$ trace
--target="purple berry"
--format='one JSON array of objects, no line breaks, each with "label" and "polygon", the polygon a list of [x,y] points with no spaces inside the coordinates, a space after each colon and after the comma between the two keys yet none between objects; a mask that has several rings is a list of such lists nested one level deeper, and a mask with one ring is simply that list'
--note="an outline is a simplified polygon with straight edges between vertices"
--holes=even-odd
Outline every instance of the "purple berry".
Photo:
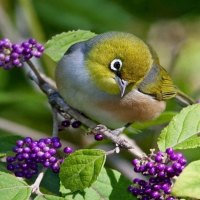
[{"label": "purple berry", "polygon": [[172,167],[175,171],[180,171],[181,169],[181,164],[177,162],[173,164]]},{"label": "purple berry", "polygon": [[56,150],[54,148],[50,148],[52,149],[48,149],[50,150],[48,151],[51,155],[55,155],[56,154]]},{"label": "purple berry", "polygon": [[81,126],[81,122],[79,121],[73,121],[71,125],[73,128],[79,128]]},{"label": "purple berry", "polygon": [[7,167],[7,168],[9,171],[13,171],[15,168],[16,167],[12,164],[8,164]]},{"label": "purple berry", "polygon": [[34,147],[37,147],[38,142],[36,141],[34,141],[28,145],[32,150]]},{"label": "purple berry", "polygon": [[159,191],[161,188],[161,186],[159,184],[155,184],[154,186],[153,184],[153,188],[155,191]]},{"label": "purple berry", "polygon": [[142,186],[146,186],[148,183],[147,182],[143,180],[139,180],[138,185]]},{"label": "purple berry", "polygon": [[44,152],[48,152],[50,149],[51,148],[47,146],[46,145],[43,149]]},{"label": "purple berry", "polygon": [[32,139],[31,137],[26,137],[25,139],[24,137],[24,142],[27,144],[31,144],[33,140]]},{"label": "purple berry", "polygon": [[29,154],[27,153],[23,153],[22,155],[24,159],[28,159],[29,158]]},{"label": "purple berry", "polygon": [[174,153],[169,155],[171,161],[176,161],[178,158],[177,154]]},{"label": "purple berry", "polygon": [[23,177],[24,175],[25,174],[21,171],[16,171],[15,174],[15,176],[19,177]]},{"label": "purple berry", "polygon": [[132,160],[133,167],[134,166],[135,166],[139,164],[141,162],[137,159],[136,159]]},{"label": "purple berry", "polygon": [[35,147],[31,150],[35,153],[39,152],[40,150],[41,149],[37,146]]},{"label": "purple berry", "polygon": [[32,158],[33,160],[37,158],[37,154],[35,153],[31,153],[30,156],[31,160]]},{"label": "purple berry", "polygon": [[139,192],[139,189],[137,188],[133,188],[131,192],[132,192],[132,194],[137,196]]},{"label": "purple berry", "polygon": [[64,127],[69,127],[70,125],[70,120],[65,120],[61,122],[61,125]]},{"label": "purple berry", "polygon": [[158,171],[163,171],[165,168],[165,164],[158,163],[156,167]]},{"label": "purple berry", "polygon": [[6,158],[6,162],[11,163],[15,161],[17,159],[14,157],[9,156]]},{"label": "purple berry", "polygon": [[151,175],[155,175],[156,173],[156,169],[157,168],[153,167],[149,169],[148,168],[148,173]]},{"label": "purple berry", "polygon": [[46,148],[46,146],[45,142],[39,142],[38,145],[39,148],[43,149],[45,146]]},{"label": "purple berry", "polygon": [[49,158],[49,162],[54,163],[57,161],[56,157],[53,156]]},{"label": "purple berry", "polygon": [[45,152],[43,156],[46,160],[47,159],[51,157],[51,154],[49,152]]},{"label": "purple berry", "polygon": [[22,147],[24,145],[24,141],[22,140],[18,140],[16,143],[17,148],[18,147]]},{"label": "purple berry", "polygon": [[22,163],[21,166],[22,169],[28,169],[29,167],[30,166],[26,163]]},{"label": "purple berry", "polygon": [[35,39],[31,38],[28,40],[29,44],[35,45],[37,42]]},{"label": "purple berry", "polygon": [[54,163],[51,167],[53,171],[57,173],[58,172],[59,172],[60,167],[58,163]]},{"label": "purple berry", "polygon": [[73,151],[74,150],[70,147],[65,147],[63,150],[63,152],[67,154],[71,154]]},{"label": "purple berry", "polygon": [[139,168],[140,173],[141,172],[145,172],[146,170],[146,165],[141,165]]},{"label": "purple berry", "polygon": [[130,192],[132,192],[133,187],[132,186],[128,186],[127,190]]},{"label": "purple berry", "polygon": [[148,195],[152,192],[152,188],[149,186],[148,185],[145,189],[145,193]]},{"label": "purple berry", "polygon": [[53,143],[56,142],[60,142],[60,138],[56,137],[52,137],[51,140]]},{"label": "purple berry", "polygon": [[170,185],[166,183],[164,184],[163,184],[161,188],[164,192],[169,190],[170,186]]},{"label": "purple berry", "polygon": [[135,166],[134,169],[134,170],[136,173],[141,172],[140,169],[140,167],[139,166]]},{"label": "purple berry", "polygon": [[159,177],[165,177],[165,172],[163,171],[159,171],[157,175]]},{"label": "purple berry", "polygon": [[63,145],[59,142],[53,142],[53,147],[57,149],[61,147]]},{"label": "purple berry", "polygon": [[155,157],[155,161],[159,163],[161,163],[163,161],[163,157],[160,155],[156,155]]},{"label": "purple berry", "polygon": [[40,151],[39,152],[38,151],[36,155],[40,158],[44,156],[44,152]]},{"label": "purple berry", "polygon": [[138,182],[142,179],[136,178],[134,180],[133,178],[133,183],[140,183]]},{"label": "purple berry", "polygon": [[35,170],[37,170],[38,166],[36,163],[33,163],[29,165],[30,167],[30,169]]},{"label": "purple berry", "polygon": [[153,198],[156,199],[160,197],[160,193],[158,191],[154,191],[149,195]]},{"label": "purple berry", "polygon": [[24,153],[28,153],[32,150],[28,147],[24,147],[23,150]]},{"label": "purple berry", "polygon": [[166,151],[167,154],[170,155],[174,153],[174,152],[173,148],[167,148]]},{"label": "purple berry", "polygon": [[47,168],[51,166],[51,163],[49,161],[45,161],[43,165],[44,167],[48,167]]},{"label": "purple berry", "polygon": [[175,171],[174,170],[171,166],[167,166],[165,170],[165,171],[168,175],[169,176],[171,177],[174,176]]},{"label": "purple berry", "polygon": [[24,154],[20,153],[16,155],[17,160],[19,161],[23,161],[24,159],[23,155]]},{"label": "purple berry", "polygon": [[51,138],[45,138],[44,141],[45,144],[47,145],[51,144]]},{"label": "purple berry", "polygon": [[185,158],[180,158],[178,161],[180,164],[184,166],[187,162]]},{"label": "purple berry", "polygon": [[154,165],[154,163],[152,162],[148,162],[146,165],[147,168],[152,168]]},{"label": "purple berry", "polygon": [[94,138],[96,139],[94,140],[100,141],[104,139],[103,135],[99,133],[97,134],[95,134]]},{"label": "purple berry", "polygon": [[45,138],[42,138],[38,140],[38,144],[40,142],[45,142]]}]

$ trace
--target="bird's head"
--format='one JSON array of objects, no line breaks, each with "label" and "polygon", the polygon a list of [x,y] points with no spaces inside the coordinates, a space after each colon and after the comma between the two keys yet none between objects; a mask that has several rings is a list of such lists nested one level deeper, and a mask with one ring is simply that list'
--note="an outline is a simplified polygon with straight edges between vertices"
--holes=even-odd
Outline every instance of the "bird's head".
[{"label": "bird's head", "polygon": [[96,87],[105,92],[110,94],[123,96],[126,92],[131,90],[139,84],[143,80],[145,76],[150,70],[153,63],[152,55],[148,45],[147,45],[141,40],[135,36],[127,33],[110,32],[102,34],[91,39],[86,42],[87,49],[87,53],[85,56],[85,65],[89,73],[92,80],[96,86]]}]

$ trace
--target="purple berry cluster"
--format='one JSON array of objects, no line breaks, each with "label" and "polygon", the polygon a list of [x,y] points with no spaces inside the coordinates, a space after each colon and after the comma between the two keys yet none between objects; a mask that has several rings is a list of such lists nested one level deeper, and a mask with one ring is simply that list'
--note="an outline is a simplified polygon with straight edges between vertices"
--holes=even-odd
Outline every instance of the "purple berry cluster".
[{"label": "purple berry cluster", "polygon": [[62,121],[58,128],[60,132],[61,130],[62,132],[62,130],[71,126],[73,128],[79,128],[81,126],[81,122],[77,120],[73,120],[67,119],[69,120],[65,119],[67,120]]},{"label": "purple berry cluster", "polygon": [[[38,172],[39,165],[42,165],[43,167],[52,169],[53,172],[58,173],[60,168],[60,164],[63,162],[63,158],[59,157],[58,151],[61,147],[62,146],[59,138],[57,137],[47,138],[43,138],[37,141],[32,139],[31,137],[27,137],[22,140],[18,140],[15,147],[13,148],[13,152],[15,152],[15,156],[11,156],[7,157],[7,169],[14,172],[14,174],[18,177],[31,178],[32,176],[37,174]],[[72,148],[68,147],[65,147],[63,151],[65,154],[69,154],[73,152]]]},{"label": "purple berry cluster", "polygon": [[141,160],[137,159],[133,159],[132,163],[134,167],[134,171],[148,177],[148,181],[136,178],[133,180],[133,184],[127,188],[128,190],[139,199],[146,200],[163,200],[161,199],[170,200],[174,200],[179,199],[174,197],[169,193],[171,193],[171,189],[173,182],[173,178],[180,175],[186,164],[186,160],[182,154],[174,152],[173,148],[169,148],[164,152],[158,152],[155,154],[152,150],[152,153],[148,156],[143,157]]},{"label": "purple berry cluster", "polygon": [[13,44],[9,39],[5,38],[1,40],[0,41],[0,67],[7,70],[13,68],[14,66],[18,67],[22,67],[24,62],[32,58],[33,57],[40,58],[44,50],[44,46],[36,41],[36,40],[31,38],[31,39],[28,40],[18,44]]}]

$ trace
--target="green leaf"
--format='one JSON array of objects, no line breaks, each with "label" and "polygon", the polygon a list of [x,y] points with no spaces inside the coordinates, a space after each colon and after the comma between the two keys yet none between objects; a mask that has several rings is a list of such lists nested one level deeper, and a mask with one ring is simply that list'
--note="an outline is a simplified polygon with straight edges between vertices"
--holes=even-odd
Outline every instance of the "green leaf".
[{"label": "green leaf", "polygon": [[[59,195],[59,185],[60,181],[58,175],[59,174],[53,173],[52,174],[52,170],[48,169],[45,173],[45,174],[40,185],[41,190],[43,193],[48,194]],[[44,192],[43,191],[44,189]]]},{"label": "green leaf", "polygon": [[64,162],[61,166],[60,172],[59,176],[61,181],[65,188],[70,189],[72,192],[85,189],[85,188],[90,187],[92,183],[96,180],[105,162],[105,160],[106,156],[104,151],[103,150],[93,149],[83,149],[85,150],[80,150],[76,151],[66,158]]},{"label": "green leaf", "polygon": [[120,199],[133,200],[138,198],[134,198],[132,194],[128,193],[127,188],[129,184],[130,186],[130,181],[129,181],[126,179],[117,171],[109,169],[106,170],[104,169],[98,179],[97,182],[94,183],[91,188],[87,188],[85,191],[85,199],[90,200],[90,199],[101,200],[122,200]]},{"label": "green leaf", "polygon": [[177,179],[172,189],[172,194],[179,197],[187,197],[191,198],[200,199],[200,160],[190,163],[187,167],[186,167]]},{"label": "green leaf", "polygon": [[86,189],[81,193],[72,194],[70,191],[63,188],[60,191],[65,194],[67,199],[70,200],[89,200],[93,199],[98,200],[122,200],[120,199],[129,200],[134,200],[138,199],[131,194],[127,191],[128,184],[129,185],[130,185],[130,181],[128,180],[117,171],[116,170],[108,169],[103,168],[97,180],[91,187]]},{"label": "green leaf", "polygon": [[6,154],[4,153],[0,153],[0,158],[2,158],[6,156]]},{"label": "green leaf", "polygon": [[195,104],[182,109],[182,111],[173,118],[167,127],[165,127],[161,133],[159,138],[158,139],[158,145],[159,149],[163,151],[167,148],[169,147],[173,147],[175,149],[183,149],[194,148],[200,146],[200,138],[198,134],[200,131],[200,104]]},{"label": "green leaf", "polygon": [[78,42],[84,41],[89,39],[95,36],[95,35],[96,34],[89,31],[80,30],[76,31],[71,31],[62,33],[55,36],[50,40],[49,39],[45,45],[45,54],[46,54],[53,60],[57,62],[58,61],[59,61],[70,46]]},{"label": "green leaf", "polygon": [[37,196],[34,200],[67,200],[61,197],[50,195],[41,195]]},{"label": "green leaf", "polygon": [[6,162],[0,162],[0,171],[3,172],[9,173],[10,171],[7,170],[7,167]]},{"label": "green leaf", "polygon": [[29,200],[29,198],[31,194],[31,189],[29,185],[27,185],[27,183],[23,181],[18,179],[14,176],[3,172],[0,172],[0,195],[1,199],[6,200]]}]

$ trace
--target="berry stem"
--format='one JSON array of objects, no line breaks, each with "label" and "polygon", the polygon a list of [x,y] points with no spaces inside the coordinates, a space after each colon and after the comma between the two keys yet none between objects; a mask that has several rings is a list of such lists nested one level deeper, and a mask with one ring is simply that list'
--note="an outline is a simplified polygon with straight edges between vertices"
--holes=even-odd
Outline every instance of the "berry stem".
[{"label": "berry stem", "polygon": [[110,150],[106,152],[106,154],[107,156],[112,154],[116,153],[116,148],[111,150]]},{"label": "berry stem", "polygon": [[42,193],[40,191],[39,187],[42,180],[46,171],[46,169],[43,169],[39,174],[36,180],[35,181],[31,186],[32,190],[32,193],[34,193],[38,195],[42,195]]}]

